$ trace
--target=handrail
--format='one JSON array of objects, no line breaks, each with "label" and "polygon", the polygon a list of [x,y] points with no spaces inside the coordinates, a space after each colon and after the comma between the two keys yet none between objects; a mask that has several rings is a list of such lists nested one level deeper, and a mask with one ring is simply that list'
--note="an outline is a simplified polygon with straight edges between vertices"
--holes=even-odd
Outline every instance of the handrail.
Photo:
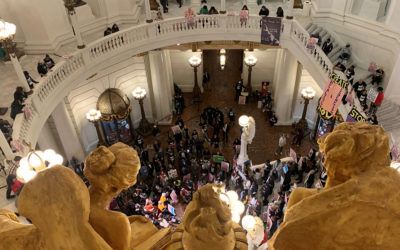
[{"label": "handrail", "polygon": [[[55,66],[52,72],[38,84],[33,93],[26,101],[30,116],[25,118],[23,114],[17,115],[14,125],[13,139],[20,142],[24,140],[35,145],[43,123],[50,111],[49,106],[55,103],[57,96],[76,78],[87,72],[94,65],[99,64],[112,57],[141,46],[145,48],[149,44],[164,40],[176,41],[179,36],[183,39],[197,35],[219,35],[219,39],[233,40],[257,41],[258,37],[261,37],[260,16],[250,15],[247,22],[242,24],[238,16],[216,15],[197,15],[192,25],[187,23],[186,19],[182,17],[173,18],[158,22],[141,24],[104,37],[89,44],[84,49],[76,51]],[[320,48],[316,47],[312,53],[306,47],[309,36],[306,30],[295,20],[288,20],[283,20],[284,30],[281,34],[281,41],[290,39],[299,45],[303,53],[308,54],[309,58],[317,64],[321,74],[328,77],[332,69],[332,64]]]}]

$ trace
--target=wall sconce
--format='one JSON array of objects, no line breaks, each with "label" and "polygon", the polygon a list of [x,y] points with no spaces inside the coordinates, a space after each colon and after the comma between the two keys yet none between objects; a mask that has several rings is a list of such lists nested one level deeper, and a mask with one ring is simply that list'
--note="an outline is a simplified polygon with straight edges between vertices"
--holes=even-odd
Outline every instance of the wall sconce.
[{"label": "wall sconce", "polygon": [[221,70],[224,70],[226,63],[226,51],[225,49],[221,49],[219,53],[220,53],[220,66]]}]

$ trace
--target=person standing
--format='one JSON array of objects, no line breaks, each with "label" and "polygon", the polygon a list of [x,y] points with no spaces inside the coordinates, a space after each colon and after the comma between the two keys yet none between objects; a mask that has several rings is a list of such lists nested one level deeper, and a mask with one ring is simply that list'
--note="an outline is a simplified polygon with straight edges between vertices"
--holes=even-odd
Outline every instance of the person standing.
[{"label": "person standing", "polygon": [[226,121],[222,129],[223,131],[223,141],[225,145],[228,144],[228,135],[230,127],[229,126],[228,122]]},{"label": "person standing", "polygon": [[370,113],[375,114],[375,111],[376,113],[378,107],[380,107],[382,103],[384,98],[383,89],[384,88],[380,87],[376,90],[378,90],[378,94],[376,99],[375,99],[374,103],[371,103],[370,109]]},{"label": "person standing", "polygon": [[32,89],[34,88],[34,84],[37,84],[38,82],[39,81],[35,81],[30,75],[28,71],[24,71],[24,74],[27,82],[31,90]]},{"label": "person standing", "polygon": [[332,51],[333,47],[333,45],[329,37],[323,44],[322,48],[323,52],[327,55]]},{"label": "person standing", "polygon": [[280,138],[279,137],[278,147],[275,153],[275,155],[281,155],[283,150],[283,148],[286,144],[286,138],[285,134],[282,134]]},{"label": "person standing", "polygon": [[236,83],[235,88],[236,93],[235,96],[235,101],[238,101],[239,97],[241,94],[243,87],[242,78],[240,81]]},{"label": "person standing", "polygon": [[205,71],[203,75],[203,86],[204,90],[211,90],[210,85],[210,76],[208,72],[209,71]]}]

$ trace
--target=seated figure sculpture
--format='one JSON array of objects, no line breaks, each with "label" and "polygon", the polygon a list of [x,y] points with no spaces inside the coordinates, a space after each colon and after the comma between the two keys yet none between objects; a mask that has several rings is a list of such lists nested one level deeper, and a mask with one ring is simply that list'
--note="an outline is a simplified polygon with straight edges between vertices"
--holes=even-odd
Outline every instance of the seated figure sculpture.
[{"label": "seated figure sculpture", "polygon": [[284,221],[269,241],[269,249],[285,250],[336,249],[340,250],[361,249],[383,249],[388,250],[400,249],[400,242],[398,238],[400,231],[400,190],[400,174],[394,169],[390,167],[390,150],[388,137],[381,127],[360,122],[358,123],[343,123],[338,125],[331,134],[319,140],[320,151],[324,154],[325,160],[324,164],[326,168],[328,177],[326,185],[323,189],[313,189],[297,188],[291,195],[288,203]]}]

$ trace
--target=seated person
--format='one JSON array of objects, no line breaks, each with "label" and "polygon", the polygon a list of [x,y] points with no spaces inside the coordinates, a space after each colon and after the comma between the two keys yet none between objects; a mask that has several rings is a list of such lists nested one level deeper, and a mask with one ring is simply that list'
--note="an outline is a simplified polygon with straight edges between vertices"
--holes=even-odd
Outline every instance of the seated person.
[{"label": "seated person", "polygon": [[371,83],[373,86],[376,82],[379,85],[381,82],[384,76],[384,74],[383,67],[381,67],[377,70],[376,70],[372,77],[372,81]]},{"label": "seated person", "polygon": [[274,112],[269,120],[271,126],[274,126],[277,122],[277,118],[275,114]]},{"label": "seated person", "polygon": [[366,101],[362,101],[364,102],[360,102],[361,107],[363,112],[366,112],[364,113],[368,112],[369,107]]},{"label": "seated person", "polygon": [[343,72],[347,69],[346,68],[341,62],[339,62],[334,66],[333,70],[338,70]]},{"label": "seated person", "polygon": [[45,58],[43,60],[47,67],[49,69],[53,68],[55,65],[55,63],[53,59],[47,54],[46,54]]},{"label": "seated person", "polygon": [[209,14],[219,14],[219,12],[214,8],[216,7],[212,6],[209,11]]},{"label": "seated person", "polygon": [[351,66],[347,68],[345,72],[344,72],[349,82],[352,84],[354,79],[355,72],[354,70],[355,66],[353,65],[351,65]]},{"label": "seated person", "polygon": [[365,88],[361,93],[359,97],[358,96],[360,103],[362,102],[366,102],[367,96],[367,91]]},{"label": "seated person", "polygon": [[24,74],[27,82],[31,90],[32,89],[34,88],[34,84],[38,83],[38,81],[35,81],[30,75],[28,71],[24,71]]},{"label": "seated person", "polygon": [[259,12],[259,16],[262,17],[267,17],[269,14],[269,10],[264,6],[262,6]]},{"label": "seated person", "polygon": [[209,13],[208,9],[206,5],[205,5],[200,9],[199,14],[209,14]]},{"label": "seated person", "polygon": [[342,48],[342,51],[340,56],[339,57],[340,59],[345,60],[349,60],[351,56],[351,49],[350,44],[347,44],[346,47]]},{"label": "seated person", "polygon": [[367,85],[364,81],[360,79],[360,80],[353,85],[351,92],[356,91],[357,97],[360,98],[361,94],[363,91],[364,90],[365,90]]},{"label": "seated person", "polygon": [[47,66],[44,62],[45,61],[39,61],[38,64],[37,68],[38,72],[41,77],[47,76],[48,70],[49,70]]}]

